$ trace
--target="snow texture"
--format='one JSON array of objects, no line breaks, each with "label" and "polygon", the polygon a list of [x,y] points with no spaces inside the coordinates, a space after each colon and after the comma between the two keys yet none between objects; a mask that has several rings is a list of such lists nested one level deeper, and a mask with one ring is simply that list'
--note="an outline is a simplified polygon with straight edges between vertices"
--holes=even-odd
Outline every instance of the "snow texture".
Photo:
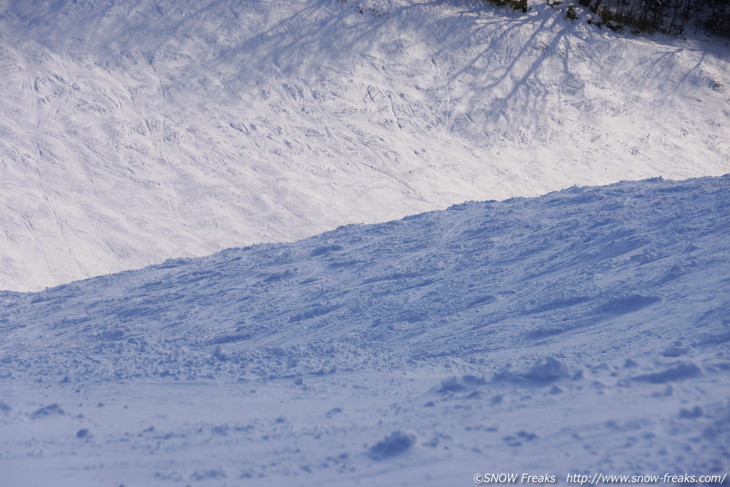
[{"label": "snow texture", "polygon": [[566,473],[665,474],[727,473],[730,448],[730,176],[673,182],[656,179],[566,190],[537,198],[469,203],[377,225],[352,225],[294,243],[230,249],[205,258],[172,260],[145,269],[90,279],[34,293],[0,293],[0,469],[3,486],[47,485],[79,487],[104,485],[341,486],[367,485],[416,486],[472,485],[477,472],[551,473],[564,481]]},{"label": "snow texture", "polygon": [[565,6],[553,8],[536,1],[525,15],[478,1],[421,2],[409,0],[312,0],[300,1],[154,0],[4,0],[0,8],[0,289],[26,291],[161,262],[168,258],[202,256],[227,248],[263,242],[289,242],[349,223],[381,222],[466,201],[538,195],[576,185],[599,185],[658,176],[675,179],[730,173],[730,115],[728,43],[707,38],[635,37],[565,20]]}]

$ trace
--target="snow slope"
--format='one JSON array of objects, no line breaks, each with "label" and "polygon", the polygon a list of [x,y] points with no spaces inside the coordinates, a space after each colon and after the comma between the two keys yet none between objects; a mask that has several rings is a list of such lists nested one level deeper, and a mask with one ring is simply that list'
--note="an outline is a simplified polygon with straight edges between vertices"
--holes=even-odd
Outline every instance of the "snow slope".
[{"label": "snow slope", "polygon": [[0,2],[0,289],[35,290],[76,279],[158,263],[169,257],[200,256],[229,247],[261,242],[291,241],[348,223],[383,221],[470,200],[535,195],[575,185],[592,185],[657,176],[678,179],[699,176],[719,176],[730,171],[728,44],[717,40],[618,35],[565,19],[565,11],[536,2],[526,15],[480,3],[354,0],[254,1],[8,0]]},{"label": "snow slope", "polygon": [[669,182],[657,179],[590,188],[573,188],[537,198],[465,204],[384,224],[348,226],[292,244],[267,244],[227,250],[206,258],[172,260],[149,268],[72,283],[38,293],[0,294],[0,463],[3,487],[53,484],[58,486],[139,485],[416,486],[472,485],[474,473],[549,473],[564,484],[567,473],[638,475],[727,475],[730,456],[730,176]]}]

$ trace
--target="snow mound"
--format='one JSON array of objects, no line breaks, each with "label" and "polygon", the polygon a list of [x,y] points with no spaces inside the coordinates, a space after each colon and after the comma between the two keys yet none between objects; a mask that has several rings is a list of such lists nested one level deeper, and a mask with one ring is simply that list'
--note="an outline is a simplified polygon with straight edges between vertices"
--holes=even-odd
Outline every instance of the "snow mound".
[{"label": "snow mound", "polygon": [[701,374],[701,370],[695,363],[680,363],[680,364],[673,366],[659,372],[637,376],[633,378],[633,380],[652,383],[655,384],[660,384],[697,377],[697,376]]},{"label": "snow mound", "polygon": [[49,417],[58,416],[62,416],[67,413],[56,403],[50,405],[42,407],[35,411],[30,415],[31,419],[39,419]]},{"label": "snow mound", "polygon": [[567,376],[568,372],[567,367],[559,360],[553,357],[547,357],[537,361],[525,375],[525,379],[540,383],[552,382]]},{"label": "snow mound", "polygon": [[409,450],[414,446],[416,439],[414,435],[407,434],[400,431],[395,431],[384,439],[371,447],[369,450],[368,455],[373,459],[379,461],[401,455]]}]

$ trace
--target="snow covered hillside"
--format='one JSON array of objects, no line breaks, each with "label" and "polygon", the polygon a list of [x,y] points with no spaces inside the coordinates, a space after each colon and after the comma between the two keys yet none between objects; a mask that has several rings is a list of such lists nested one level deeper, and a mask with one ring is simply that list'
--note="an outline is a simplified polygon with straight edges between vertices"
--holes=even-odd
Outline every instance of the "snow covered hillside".
[{"label": "snow covered hillside", "polygon": [[729,173],[730,66],[726,41],[619,35],[565,19],[564,7],[551,8],[538,1],[526,15],[471,1],[351,0],[261,1],[5,0],[0,2],[0,289],[35,290],[76,279],[162,262],[165,258],[204,255],[229,247],[268,241],[291,241],[348,223],[384,221],[465,201],[535,195],[575,185],[594,185],[661,175],[673,179]]},{"label": "snow covered hillside", "polygon": [[350,226],[291,244],[267,244],[227,250],[206,258],[172,260],[149,268],[77,282],[38,293],[0,294],[0,469],[3,487],[30,485],[82,486],[117,485],[435,486],[472,485],[475,473],[549,473],[564,483],[567,473],[725,475],[730,454],[730,176],[669,182],[657,179],[593,188],[574,188],[537,198],[465,204],[388,223]]}]

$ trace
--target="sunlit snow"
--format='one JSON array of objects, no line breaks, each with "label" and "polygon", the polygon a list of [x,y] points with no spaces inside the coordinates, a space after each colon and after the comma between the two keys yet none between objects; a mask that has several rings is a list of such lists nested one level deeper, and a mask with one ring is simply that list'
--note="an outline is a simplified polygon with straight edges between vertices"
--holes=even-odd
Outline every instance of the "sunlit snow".
[{"label": "sunlit snow", "polygon": [[232,246],[297,240],[344,224],[381,222],[466,201],[538,195],[576,185],[594,185],[659,176],[675,179],[730,173],[728,41],[702,37],[632,36],[566,20],[565,5],[554,8],[537,1],[526,15],[475,1],[351,0],[264,1],[10,0],[0,3],[0,289],[37,290],[78,279],[162,262],[166,258],[206,255]]}]

